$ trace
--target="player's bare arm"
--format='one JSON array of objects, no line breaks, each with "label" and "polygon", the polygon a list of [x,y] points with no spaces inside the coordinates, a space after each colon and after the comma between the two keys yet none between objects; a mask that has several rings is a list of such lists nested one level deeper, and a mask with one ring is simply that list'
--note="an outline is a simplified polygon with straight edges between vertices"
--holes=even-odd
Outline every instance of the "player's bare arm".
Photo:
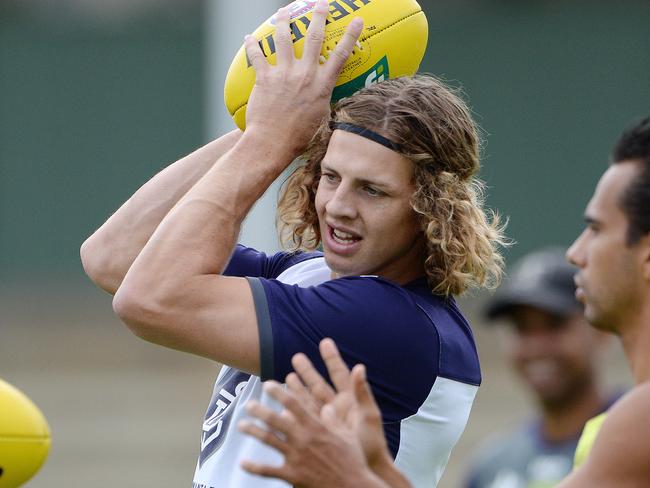
[{"label": "player's bare arm", "polygon": [[648,486],[650,475],[650,425],[647,420],[647,414],[650,403],[650,383],[646,382],[634,388],[611,409],[596,439],[589,455],[583,464],[560,484],[557,488],[585,488],[597,486],[601,488],[640,488]]},{"label": "player's bare arm", "polygon": [[294,158],[301,154],[321,120],[328,112],[331,93],[339,73],[358,39],[362,26],[361,21],[353,21],[327,62],[321,65],[319,59],[328,7],[326,1],[320,1],[316,7],[301,60],[294,58],[288,9],[281,9],[278,14],[276,43],[278,59],[277,66],[268,65],[255,39],[246,38],[247,53],[258,77],[247,108],[247,129],[231,150],[218,160],[166,215],[131,266],[113,300],[115,312],[136,334],[149,341],[213,359],[250,373],[259,374],[260,366],[257,322],[251,290],[246,279],[221,276],[238,237],[241,223],[254,203]]},{"label": "player's bare arm", "polygon": [[242,134],[238,129],[224,135],[167,167],[161,171],[145,184],[130,198],[96,231],[81,246],[81,259],[85,270],[89,277],[100,287],[111,294],[116,292],[128,270],[161,221],[178,201],[214,164],[217,160],[233,147]]}]

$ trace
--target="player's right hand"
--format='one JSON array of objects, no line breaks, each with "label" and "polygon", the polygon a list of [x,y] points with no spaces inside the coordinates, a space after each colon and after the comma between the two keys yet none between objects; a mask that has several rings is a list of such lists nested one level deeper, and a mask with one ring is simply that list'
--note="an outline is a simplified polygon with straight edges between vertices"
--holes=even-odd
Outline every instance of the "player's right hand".
[{"label": "player's right hand", "polygon": [[278,10],[275,37],[277,66],[269,64],[254,37],[246,36],[245,45],[247,55],[256,73],[256,81],[249,100],[246,113],[247,131],[255,131],[274,144],[284,144],[296,158],[303,152],[322,121],[329,113],[331,96],[340,72],[351,53],[362,31],[363,21],[358,18],[351,22],[336,48],[322,65],[321,52],[329,9],[327,0],[319,0],[316,4],[306,38],[302,58],[296,58],[293,48],[289,7]]}]

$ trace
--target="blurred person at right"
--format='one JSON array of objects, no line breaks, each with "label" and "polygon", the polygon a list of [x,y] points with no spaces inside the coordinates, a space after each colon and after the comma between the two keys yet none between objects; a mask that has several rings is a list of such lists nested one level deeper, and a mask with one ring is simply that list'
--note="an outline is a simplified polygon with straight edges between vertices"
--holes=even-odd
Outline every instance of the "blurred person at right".
[{"label": "blurred person at right", "polygon": [[[584,317],[582,305],[575,299],[575,285],[573,279],[576,269],[566,261],[564,248],[545,248],[524,256],[514,267],[510,277],[488,304],[485,313],[490,323],[498,323],[505,327],[504,349],[506,358],[531,394],[536,408],[536,417],[513,431],[486,440],[469,464],[466,488],[551,488],[572,471],[575,450],[584,425],[586,421],[609,408],[619,395],[605,393],[598,370],[601,356],[610,337],[590,326]],[[504,400],[504,409],[509,408]]]}]

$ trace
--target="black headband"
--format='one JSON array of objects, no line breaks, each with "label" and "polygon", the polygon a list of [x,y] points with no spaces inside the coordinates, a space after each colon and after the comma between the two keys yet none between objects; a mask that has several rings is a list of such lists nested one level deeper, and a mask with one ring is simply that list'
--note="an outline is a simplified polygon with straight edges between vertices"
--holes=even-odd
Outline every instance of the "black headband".
[{"label": "black headband", "polygon": [[395,143],[375,132],[370,130],[353,124],[340,122],[334,122],[330,124],[331,130],[342,130],[359,135],[382,145],[394,151],[401,153],[402,149],[400,145]]}]

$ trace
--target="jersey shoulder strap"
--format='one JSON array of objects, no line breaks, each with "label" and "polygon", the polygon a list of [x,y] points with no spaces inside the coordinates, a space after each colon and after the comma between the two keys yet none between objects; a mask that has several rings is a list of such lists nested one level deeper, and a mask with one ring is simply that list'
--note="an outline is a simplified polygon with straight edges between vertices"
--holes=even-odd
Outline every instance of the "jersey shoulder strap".
[{"label": "jersey shoulder strap", "polygon": [[597,436],[606,418],[607,412],[605,412],[587,421],[585,425],[577,446],[574,459],[574,469],[575,469],[582,465],[588,456],[591,450]]}]

